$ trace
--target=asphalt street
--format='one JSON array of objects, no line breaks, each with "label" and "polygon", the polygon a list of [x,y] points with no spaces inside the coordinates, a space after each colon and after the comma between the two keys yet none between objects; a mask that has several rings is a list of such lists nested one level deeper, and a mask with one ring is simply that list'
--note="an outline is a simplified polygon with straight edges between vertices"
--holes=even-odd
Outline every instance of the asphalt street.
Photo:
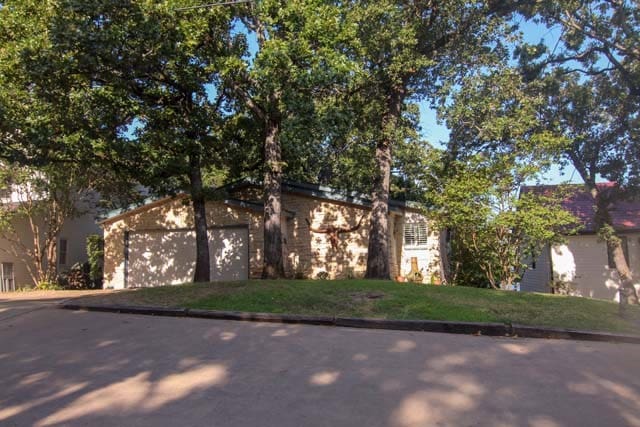
[{"label": "asphalt street", "polygon": [[496,338],[428,333],[356,329],[66,311],[54,307],[60,299],[16,298],[0,298],[0,426],[386,426],[397,427],[424,426],[640,426],[640,345],[528,339]]}]

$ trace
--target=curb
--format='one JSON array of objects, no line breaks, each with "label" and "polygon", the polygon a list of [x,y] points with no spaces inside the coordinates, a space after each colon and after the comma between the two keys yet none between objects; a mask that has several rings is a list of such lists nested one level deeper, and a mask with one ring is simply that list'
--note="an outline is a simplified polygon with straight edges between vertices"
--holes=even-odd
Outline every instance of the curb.
[{"label": "curb", "polygon": [[512,327],[512,336],[534,338],[559,339],[591,341],[640,344],[640,336],[636,335],[631,335],[590,331],[568,329],[548,328],[536,327],[514,324]]},{"label": "curb", "polygon": [[63,302],[58,305],[60,309],[160,316],[201,318],[210,319],[295,324],[301,324],[356,328],[379,329],[476,335],[529,338],[558,339],[623,343],[640,344],[640,335],[631,335],[601,332],[528,326],[515,324],[491,323],[457,322],[426,320],[397,320],[298,315],[193,309],[153,307],[145,306],[99,305],[69,303]]},{"label": "curb", "polygon": [[69,303],[64,303],[59,305],[60,308],[72,310],[121,313],[162,316],[183,317],[187,317],[187,309],[166,308],[146,306],[130,306],[112,305],[108,306],[98,305],[89,305]]},{"label": "curb", "polygon": [[194,309],[187,309],[185,316],[190,317],[225,320],[246,321],[268,322],[275,323],[303,324],[335,326],[334,318],[330,317],[296,315],[246,312],[226,311],[218,311]]}]

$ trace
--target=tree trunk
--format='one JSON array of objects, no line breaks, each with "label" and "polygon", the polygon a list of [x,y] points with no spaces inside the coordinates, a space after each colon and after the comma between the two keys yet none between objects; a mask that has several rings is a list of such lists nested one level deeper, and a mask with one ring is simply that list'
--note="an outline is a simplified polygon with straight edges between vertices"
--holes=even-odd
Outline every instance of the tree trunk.
[{"label": "tree trunk", "polygon": [[44,243],[44,249],[46,253],[44,263],[46,266],[44,269],[44,273],[45,275],[42,279],[43,282],[52,283],[56,282],[58,269],[57,268],[58,257],[57,256],[57,241],[59,236],[59,232],[53,236],[48,236]]},{"label": "tree trunk", "polygon": [[196,262],[193,282],[210,282],[210,264],[209,243],[207,225],[205,199],[204,195],[200,164],[200,155],[192,155],[190,158],[190,186],[192,205],[194,215],[194,219],[196,243]]},{"label": "tree trunk", "polygon": [[449,285],[453,284],[452,280],[451,261],[450,256],[450,228],[446,228],[439,231],[439,249],[440,255],[439,259],[440,263],[440,269],[442,284],[445,285]]},{"label": "tree trunk", "polygon": [[388,208],[391,161],[391,143],[386,137],[377,144],[376,151],[377,175],[374,181],[374,188],[372,200],[372,206],[368,247],[367,265],[365,277],[369,279],[390,279],[389,263]]},{"label": "tree trunk", "polygon": [[614,238],[607,242],[607,244],[613,256],[613,259],[621,284],[619,291],[620,305],[632,304],[638,304],[638,296],[633,281],[633,276],[626,259],[622,245],[622,240],[618,238]]},{"label": "tree trunk", "polygon": [[264,179],[264,263],[262,275],[262,279],[275,279],[284,277],[284,266],[282,253],[281,206],[281,197],[282,169],[281,150],[279,138],[280,126],[279,119],[267,120],[264,153],[265,170]]},{"label": "tree trunk", "polygon": [[389,258],[389,236],[388,209],[393,141],[395,136],[396,126],[400,118],[404,96],[404,88],[395,86],[391,88],[388,100],[387,109],[383,122],[383,134],[376,146],[375,158],[376,162],[376,175],[373,182],[372,205],[368,246],[367,266],[365,276],[369,279],[390,279]]},{"label": "tree trunk", "polygon": [[628,304],[638,304],[639,300],[638,295],[633,282],[633,276],[626,259],[622,245],[622,241],[614,229],[609,210],[609,199],[602,194],[593,182],[591,185],[587,184],[591,194],[595,200],[596,208],[594,219],[595,225],[598,233],[606,242],[608,249],[612,253],[614,264],[620,280],[619,291],[619,300],[621,313],[624,311],[624,306]]}]

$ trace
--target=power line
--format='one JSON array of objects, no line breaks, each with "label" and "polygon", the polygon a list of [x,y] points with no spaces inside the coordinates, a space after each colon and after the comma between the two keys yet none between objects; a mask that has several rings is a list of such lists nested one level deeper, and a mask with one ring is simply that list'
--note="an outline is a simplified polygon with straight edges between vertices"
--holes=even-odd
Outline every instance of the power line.
[{"label": "power line", "polygon": [[219,2],[215,3],[205,4],[193,6],[179,8],[173,9],[176,11],[181,11],[212,7],[232,5],[246,3],[250,3],[254,1],[252,0],[231,0],[229,1]]}]

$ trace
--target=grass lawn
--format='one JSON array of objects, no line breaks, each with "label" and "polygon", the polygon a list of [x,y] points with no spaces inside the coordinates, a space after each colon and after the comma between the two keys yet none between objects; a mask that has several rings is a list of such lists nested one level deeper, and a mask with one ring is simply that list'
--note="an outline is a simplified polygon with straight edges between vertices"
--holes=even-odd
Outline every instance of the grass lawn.
[{"label": "grass lawn", "polygon": [[256,281],[224,282],[161,287],[129,290],[96,297],[85,297],[83,301],[110,304],[153,305],[157,306],[276,313],[396,319],[419,319],[514,323],[530,325],[621,332],[640,333],[640,307],[629,307],[627,319],[622,319],[618,314],[618,304],[611,302],[583,298],[531,293],[521,293],[461,287],[450,287],[364,280],[308,281],[302,280]]}]

